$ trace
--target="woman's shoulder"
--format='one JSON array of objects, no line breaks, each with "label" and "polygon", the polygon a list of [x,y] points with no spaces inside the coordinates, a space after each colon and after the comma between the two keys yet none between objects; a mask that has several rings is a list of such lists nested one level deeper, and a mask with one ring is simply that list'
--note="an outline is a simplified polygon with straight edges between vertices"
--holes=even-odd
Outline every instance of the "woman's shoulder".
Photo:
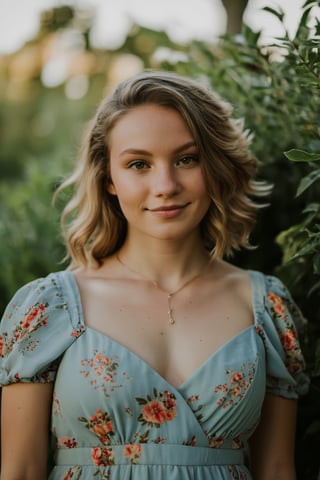
[{"label": "woman's shoulder", "polygon": [[60,271],[51,273],[44,277],[37,278],[27,283],[18,289],[12,297],[5,310],[0,323],[0,333],[3,343],[2,354],[4,353],[5,341],[10,338],[10,343],[18,343],[24,341],[27,336],[37,337],[36,332],[45,331],[46,336],[68,332],[75,337],[77,332],[83,331],[84,327],[81,309],[80,296],[78,292],[76,282],[71,272],[67,271]]},{"label": "woman's shoulder", "polygon": [[255,320],[257,333],[261,335],[265,345],[268,377],[267,382],[267,390],[275,394],[289,398],[296,398],[308,390],[309,380],[305,372],[306,366],[300,343],[301,328],[306,325],[306,319],[283,281],[277,277],[254,270],[250,272],[253,289],[253,299],[255,306]]},{"label": "woman's shoulder", "polygon": [[250,270],[249,273],[250,274],[254,300],[258,306],[260,306],[264,312],[270,313],[274,313],[275,309],[280,311],[279,305],[282,305],[282,308],[291,315],[298,329],[300,329],[306,324],[306,320],[296,302],[293,298],[290,291],[285,283],[278,277],[274,275],[262,273],[262,272],[254,270]]},{"label": "woman's shoulder", "polygon": [[0,355],[1,359],[0,376],[0,383],[4,385],[18,381],[50,381],[54,378],[55,366],[55,361],[83,332],[84,328],[78,303],[76,288],[72,275],[68,272],[54,272],[43,278],[38,278],[22,286],[14,295],[7,307],[0,323]]},{"label": "woman's shoulder", "polygon": [[77,323],[78,320],[75,314],[80,308],[80,298],[77,289],[77,285],[72,273],[67,270],[49,273],[47,276],[34,279],[20,287],[14,294],[7,307],[3,317],[6,317],[22,307],[27,308],[32,308],[36,305],[41,305],[56,311],[63,310],[68,311],[71,317],[71,321]]},{"label": "woman's shoulder", "polygon": [[251,304],[251,274],[250,270],[244,269],[223,260],[217,260],[213,262],[211,269],[212,278],[216,279],[230,291],[232,290],[234,294],[238,294],[240,296],[244,298]]},{"label": "woman's shoulder", "polygon": [[224,260],[218,259],[212,262],[211,266],[211,270],[212,274],[218,276],[222,279],[225,279],[231,281],[248,280],[250,279],[250,270],[243,268]]}]

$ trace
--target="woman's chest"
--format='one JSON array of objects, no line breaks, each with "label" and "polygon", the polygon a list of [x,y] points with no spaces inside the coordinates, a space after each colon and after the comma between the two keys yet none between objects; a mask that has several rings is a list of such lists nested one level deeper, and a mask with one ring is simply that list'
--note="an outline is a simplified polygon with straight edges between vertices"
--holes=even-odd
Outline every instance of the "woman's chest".
[{"label": "woman's chest", "polygon": [[178,386],[188,378],[215,352],[253,324],[253,315],[250,306],[241,297],[220,292],[216,294],[210,291],[184,291],[169,298],[167,294],[159,289],[147,288],[138,282],[133,289],[125,290],[109,283],[109,288],[103,290],[95,289],[82,295],[83,312],[85,324],[92,329],[117,342],[138,356],[172,384]]}]

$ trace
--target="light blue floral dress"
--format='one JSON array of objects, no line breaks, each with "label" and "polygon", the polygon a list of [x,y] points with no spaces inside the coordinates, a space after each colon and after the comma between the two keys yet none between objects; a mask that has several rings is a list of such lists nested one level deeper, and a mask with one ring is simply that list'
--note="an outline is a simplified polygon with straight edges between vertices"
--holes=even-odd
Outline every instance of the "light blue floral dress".
[{"label": "light blue floral dress", "polygon": [[253,295],[254,324],[237,335],[220,348],[191,376],[179,388],[175,388],[140,358],[116,341],[84,325],[78,286],[72,272],[62,271],[32,282],[20,289],[9,304],[0,325],[0,385],[6,385],[15,382],[55,382],[51,424],[55,465],[49,476],[50,480],[247,480],[252,478],[245,463],[245,445],[259,422],[259,417],[266,390],[287,398],[296,398],[307,389],[308,381],[304,372],[304,362],[298,342],[295,323],[304,322],[301,314],[285,287],[277,278],[250,271]]}]

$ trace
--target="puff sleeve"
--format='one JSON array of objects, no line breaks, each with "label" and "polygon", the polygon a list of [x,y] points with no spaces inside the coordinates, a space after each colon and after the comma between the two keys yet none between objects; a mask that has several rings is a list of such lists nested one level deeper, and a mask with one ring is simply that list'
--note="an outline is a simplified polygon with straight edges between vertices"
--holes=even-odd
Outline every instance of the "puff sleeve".
[{"label": "puff sleeve", "polygon": [[18,290],[8,305],[0,323],[0,386],[18,382],[37,382],[42,383],[54,381],[59,360],[64,351],[70,346],[81,333],[83,329],[71,306],[65,300],[65,295],[59,281],[59,273],[54,273],[45,278],[35,280],[27,284]]},{"label": "puff sleeve", "polygon": [[267,391],[283,397],[295,399],[308,392],[309,379],[305,372],[305,362],[299,342],[298,331],[306,322],[300,310],[293,300],[289,291],[278,278],[271,276],[265,276],[265,307],[262,322],[262,334],[265,344],[266,350],[267,372]]}]

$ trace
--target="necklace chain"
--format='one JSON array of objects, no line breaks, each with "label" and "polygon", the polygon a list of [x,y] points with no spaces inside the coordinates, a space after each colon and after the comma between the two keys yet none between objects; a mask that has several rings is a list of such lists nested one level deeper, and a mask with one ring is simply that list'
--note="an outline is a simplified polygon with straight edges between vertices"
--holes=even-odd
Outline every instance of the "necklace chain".
[{"label": "necklace chain", "polygon": [[[124,262],[120,258],[118,254],[116,257],[119,263],[123,266],[129,271],[140,276],[141,277],[150,282],[157,288],[167,294],[168,310],[168,314],[169,322],[171,325],[175,324],[174,312],[172,307],[171,302],[172,297],[198,278],[203,273],[204,269],[184,283],[178,288],[174,291],[168,292],[158,285],[158,283],[140,272],[130,267]],[[205,268],[209,265],[206,263]]]}]

